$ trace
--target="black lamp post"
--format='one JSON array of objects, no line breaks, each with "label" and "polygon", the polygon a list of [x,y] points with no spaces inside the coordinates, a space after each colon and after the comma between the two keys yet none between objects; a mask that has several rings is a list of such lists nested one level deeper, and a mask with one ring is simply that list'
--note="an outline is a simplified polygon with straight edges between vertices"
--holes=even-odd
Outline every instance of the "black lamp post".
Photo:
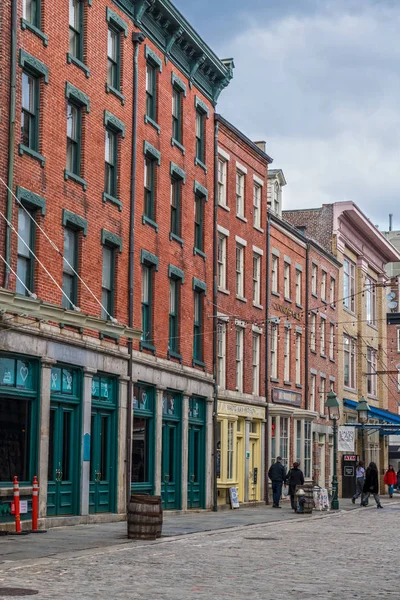
[{"label": "black lamp post", "polygon": [[332,489],[332,502],[331,504],[332,510],[339,510],[338,488],[337,469],[337,423],[340,419],[340,415],[339,402],[336,394],[332,391],[330,391],[327,396],[326,407],[329,414],[329,418],[333,423],[334,449],[334,462],[333,466]]},{"label": "black lamp post", "polygon": [[357,414],[358,416],[358,420],[361,424],[362,444],[362,459],[365,466],[365,439],[364,435],[365,433],[364,425],[368,422],[369,416],[370,408],[366,400],[363,395],[359,401],[356,407]]}]

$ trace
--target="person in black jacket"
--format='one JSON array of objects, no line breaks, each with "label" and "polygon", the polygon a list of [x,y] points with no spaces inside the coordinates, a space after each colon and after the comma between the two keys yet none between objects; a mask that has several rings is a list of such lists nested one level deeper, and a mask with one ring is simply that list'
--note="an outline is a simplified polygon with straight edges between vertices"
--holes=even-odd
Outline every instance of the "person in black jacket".
[{"label": "person in black jacket", "polygon": [[303,472],[299,469],[299,465],[298,461],[293,463],[293,468],[289,470],[286,478],[286,482],[289,487],[289,492],[291,503],[292,509],[296,511],[295,494],[296,486],[300,485],[304,485],[304,477]]},{"label": "person in black jacket", "polygon": [[282,492],[283,483],[285,482],[286,478],[286,470],[282,462],[282,457],[278,456],[275,463],[272,464],[268,472],[268,476],[272,482],[273,504],[273,508],[281,508],[279,504]]},{"label": "person in black jacket", "polygon": [[371,493],[373,494],[376,503],[378,508],[383,508],[380,502],[379,491],[379,479],[377,466],[374,462],[370,462],[365,475],[365,480],[363,488],[363,494],[361,504],[362,506],[366,506]]}]

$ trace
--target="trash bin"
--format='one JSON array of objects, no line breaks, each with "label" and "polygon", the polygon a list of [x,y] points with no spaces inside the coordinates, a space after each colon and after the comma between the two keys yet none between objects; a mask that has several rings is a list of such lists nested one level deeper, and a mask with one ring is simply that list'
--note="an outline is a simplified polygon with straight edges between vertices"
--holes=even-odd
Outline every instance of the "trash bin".
[{"label": "trash bin", "polygon": [[303,507],[302,514],[311,514],[314,508],[313,487],[314,487],[312,483],[304,483],[306,484],[296,486],[295,494],[297,498],[297,491],[300,489],[304,490],[304,502]]},{"label": "trash bin", "polygon": [[161,503],[161,496],[155,496],[132,494],[128,506],[127,522],[128,534],[128,538],[132,539],[149,540],[153,540],[161,537],[162,533],[163,513]]}]

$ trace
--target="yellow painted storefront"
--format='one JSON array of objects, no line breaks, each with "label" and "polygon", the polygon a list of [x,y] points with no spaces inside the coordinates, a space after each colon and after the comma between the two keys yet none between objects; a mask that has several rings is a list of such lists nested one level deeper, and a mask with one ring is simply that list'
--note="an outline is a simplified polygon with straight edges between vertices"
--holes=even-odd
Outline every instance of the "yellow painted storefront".
[{"label": "yellow painted storefront", "polygon": [[263,497],[263,447],[265,415],[265,408],[251,405],[219,400],[218,405],[217,466],[217,474],[218,506],[229,504],[229,488],[237,488],[239,503],[261,501]]}]

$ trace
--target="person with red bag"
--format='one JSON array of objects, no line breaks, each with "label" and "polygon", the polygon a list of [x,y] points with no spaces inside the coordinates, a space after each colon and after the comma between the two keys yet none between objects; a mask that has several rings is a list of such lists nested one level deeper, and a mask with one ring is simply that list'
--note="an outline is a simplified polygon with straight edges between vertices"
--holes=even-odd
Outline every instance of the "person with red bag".
[{"label": "person with red bag", "polygon": [[387,471],[384,476],[384,484],[388,486],[389,496],[391,499],[393,496],[394,486],[397,482],[397,475],[394,470],[391,464],[389,467]]}]

